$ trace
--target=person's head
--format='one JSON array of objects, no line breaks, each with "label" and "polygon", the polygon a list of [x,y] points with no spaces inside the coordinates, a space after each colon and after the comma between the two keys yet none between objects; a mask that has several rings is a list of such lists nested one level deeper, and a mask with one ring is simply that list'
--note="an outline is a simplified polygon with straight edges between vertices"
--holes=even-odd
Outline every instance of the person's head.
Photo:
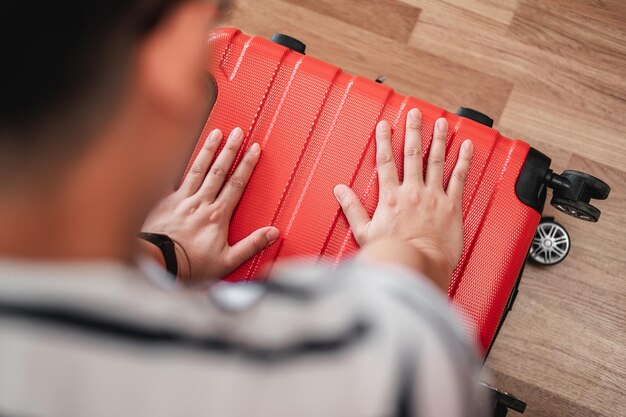
[{"label": "person's head", "polygon": [[[5,0],[0,7],[0,38],[2,61],[0,76],[0,206],[16,195],[56,191],[85,190],[84,199],[94,198],[99,193],[108,197],[108,201],[118,200],[110,210],[120,209],[125,203],[128,214],[135,222],[175,180],[193,146],[212,91],[205,72],[207,36],[216,18],[228,6],[225,0],[60,0],[34,3],[22,0]],[[93,193],[87,192],[88,186],[80,182],[91,181]]]}]

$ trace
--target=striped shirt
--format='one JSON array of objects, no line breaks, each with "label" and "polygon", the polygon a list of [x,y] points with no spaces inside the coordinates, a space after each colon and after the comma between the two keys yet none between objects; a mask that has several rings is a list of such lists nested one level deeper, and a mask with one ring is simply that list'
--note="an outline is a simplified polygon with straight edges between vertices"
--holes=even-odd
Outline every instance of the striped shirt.
[{"label": "striped shirt", "polygon": [[333,270],[322,266],[311,268],[294,264],[277,268],[269,280],[257,283],[219,284],[205,290],[178,288],[153,266],[133,268],[113,263],[23,263],[0,260],[0,415],[4,417],[195,416],[245,417],[256,416],[373,416],[477,416],[479,362],[446,298],[424,278],[401,268],[350,263]]}]

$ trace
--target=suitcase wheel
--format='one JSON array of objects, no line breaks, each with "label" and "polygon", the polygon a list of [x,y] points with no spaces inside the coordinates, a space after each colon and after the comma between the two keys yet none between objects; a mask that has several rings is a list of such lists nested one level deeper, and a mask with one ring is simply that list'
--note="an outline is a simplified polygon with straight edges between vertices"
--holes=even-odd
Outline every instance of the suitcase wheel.
[{"label": "suitcase wheel", "polygon": [[529,253],[529,259],[538,264],[547,266],[554,265],[564,260],[569,252],[571,244],[570,236],[564,227],[560,224],[554,221],[554,217],[543,217],[537,228]]},{"label": "suitcase wheel", "polygon": [[461,107],[455,112],[459,116],[464,117],[489,127],[493,127],[494,120],[489,117],[483,113],[476,110],[469,108]]},{"label": "suitcase wheel", "polygon": [[582,220],[593,222],[597,222],[601,214],[600,210],[590,204],[578,201],[559,198],[554,196],[551,200],[551,205],[563,212],[569,215]]},{"label": "suitcase wheel", "polygon": [[493,417],[503,417],[507,416],[508,411],[512,410],[520,413],[524,413],[526,408],[526,403],[508,392],[493,387],[483,382],[478,383],[487,393],[488,400],[489,402],[484,410],[489,411],[488,416]]},{"label": "suitcase wheel", "polygon": [[559,175],[551,173],[546,179],[547,185],[553,189],[553,196],[551,203],[554,207],[563,212],[576,218],[592,222],[598,222],[601,213],[600,210],[590,204],[591,199],[605,199],[609,196],[610,188],[605,182],[591,175],[582,172],[571,170],[567,170]]},{"label": "suitcase wheel", "polygon": [[295,38],[283,34],[277,33],[272,36],[271,40],[276,43],[286,47],[298,53],[305,54],[306,46],[304,43]]}]

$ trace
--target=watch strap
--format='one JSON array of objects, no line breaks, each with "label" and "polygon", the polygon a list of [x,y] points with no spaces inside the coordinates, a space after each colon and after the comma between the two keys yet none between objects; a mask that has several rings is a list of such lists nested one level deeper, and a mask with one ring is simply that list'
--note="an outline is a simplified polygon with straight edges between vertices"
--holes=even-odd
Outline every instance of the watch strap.
[{"label": "watch strap", "polygon": [[168,236],[164,234],[140,232],[138,237],[151,243],[158,247],[162,253],[167,271],[171,273],[172,275],[177,276],[178,270],[177,260],[174,241]]}]

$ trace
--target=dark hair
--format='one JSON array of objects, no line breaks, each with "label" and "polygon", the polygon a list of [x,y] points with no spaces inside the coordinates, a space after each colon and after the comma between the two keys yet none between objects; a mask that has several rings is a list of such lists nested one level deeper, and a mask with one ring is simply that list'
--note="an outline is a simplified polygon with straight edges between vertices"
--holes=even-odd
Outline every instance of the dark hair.
[{"label": "dark hair", "polygon": [[[4,0],[0,8],[0,39],[2,62],[0,76],[0,172],[10,164],[21,164],[35,158],[35,154],[65,153],[80,149],[86,131],[107,116],[119,96],[136,41],[156,26],[169,11],[184,0],[57,0],[34,2],[19,0]],[[216,2],[218,7],[224,7],[226,2]]]}]

